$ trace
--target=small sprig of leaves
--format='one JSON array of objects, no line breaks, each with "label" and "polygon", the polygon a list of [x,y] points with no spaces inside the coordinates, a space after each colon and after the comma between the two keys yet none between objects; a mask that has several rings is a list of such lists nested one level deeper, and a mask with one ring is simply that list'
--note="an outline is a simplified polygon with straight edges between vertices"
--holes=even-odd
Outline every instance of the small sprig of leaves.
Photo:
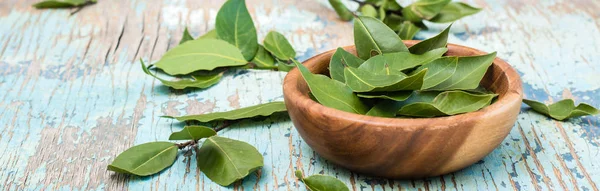
[{"label": "small sprig of leaves", "polygon": [[287,71],[293,68],[291,64],[296,56],[296,52],[285,36],[275,31],[269,32],[262,45],[258,43],[257,32],[244,0],[229,0],[224,3],[217,14],[215,29],[196,39],[185,29],[179,45],[171,49],[153,66],[172,76],[183,78],[183,80],[175,81],[165,80],[151,73],[142,61],[142,66],[145,72],[161,81],[165,85],[176,89],[195,88],[207,88],[219,82],[225,70],[242,68],[249,69],[259,69]]},{"label": "small sprig of leaves", "polygon": [[50,8],[62,8],[79,7],[87,5],[96,3],[98,1],[96,0],[46,0],[37,3],[33,5],[32,6],[39,9]]},{"label": "small sprig of leaves", "polygon": [[[426,25],[422,22],[426,20],[435,23],[446,23],[455,21],[467,16],[478,13],[481,9],[473,7],[467,4],[459,2],[451,2],[451,0],[418,0],[411,4],[404,7],[397,3],[396,0],[348,0],[359,4],[358,9],[354,12],[359,12],[361,16],[369,16],[380,20],[399,35],[401,39],[408,40],[412,39],[421,29],[427,29]],[[346,7],[341,0],[329,0],[329,2],[341,19],[347,21],[351,20],[355,13]]]},{"label": "small sprig of leaves", "polygon": [[544,104],[535,100],[523,99],[523,102],[531,107],[535,111],[560,121],[565,120],[569,118],[584,116],[589,115],[595,115],[600,113],[600,111],[592,106],[588,104],[584,103],[580,103],[577,107],[572,99],[565,99],[549,105]]},{"label": "small sprig of leaves", "polygon": [[191,156],[192,152],[196,154],[198,168],[211,180],[223,186],[227,186],[238,180],[242,179],[251,173],[259,169],[263,166],[263,158],[256,148],[249,144],[244,142],[223,137],[217,136],[217,132],[232,124],[232,122],[256,117],[273,115],[271,114],[281,112],[287,111],[283,102],[273,102],[259,105],[226,112],[221,112],[198,115],[179,117],[167,117],[170,118],[175,118],[181,121],[223,122],[222,126],[213,129],[205,126],[185,126],[181,131],[172,133],[168,140],[187,140],[187,142],[180,143],[164,142],[152,142],[139,145],[130,148],[118,155],[112,163],[107,168],[108,170],[120,173],[131,174],[139,176],[146,176],[155,174],[171,166],[174,162],[179,154],[178,150],[184,150],[184,155]]}]

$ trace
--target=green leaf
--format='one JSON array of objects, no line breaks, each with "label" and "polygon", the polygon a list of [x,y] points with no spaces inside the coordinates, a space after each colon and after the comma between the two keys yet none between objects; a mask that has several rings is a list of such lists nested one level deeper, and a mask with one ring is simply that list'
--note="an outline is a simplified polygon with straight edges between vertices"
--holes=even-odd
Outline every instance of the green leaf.
[{"label": "green leaf", "polygon": [[284,62],[278,61],[278,64],[277,65],[278,71],[282,71],[287,72],[291,71],[295,66],[295,64],[288,64]]},{"label": "green leaf", "polygon": [[403,17],[399,15],[392,13],[388,14],[390,15],[386,15],[385,20],[384,18],[383,23],[387,25],[390,28],[395,31],[398,31],[400,26],[404,21]]},{"label": "green leaf", "polygon": [[353,15],[351,11],[339,0],[329,0],[329,2],[335,11],[342,20],[347,21],[351,20],[353,17]]},{"label": "green leaf", "polygon": [[430,62],[441,57],[445,53],[447,52],[448,48],[439,48],[432,50],[420,55],[416,54],[412,54],[408,52],[389,53],[383,55],[391,70],[400,71],[413,68]]},{"label": "green leaf", "polygon": [[176,144],[168,142],[151,142],[135,146],[130,148],[118,155],[112,163],[108,166],[108,170],[121,173],[133,174],[140,176],[146,176],[154,174],[172,165],[176,158],[178,152],[178,148]]},{"label": "green leaf", "polygon": [[[376,17],[380,20],[383,21],[386,17],[387,16],[386,11],[386,3],[383,4],[383,5],[379,7],[378,12],[378,16],[380,17]],[[386,0],[385,2],[387,2]]]},{"label": "green leaf", "polygon": [[[386,59],[383,55],[379,55],[372,57],[359,66],[358,69],[364,70],[377,75],[399,75],[403,77],[406,77],[406,75],[398,70],[391,69]],[[395,53],[390,53],[393,54]]]},{"label": "green leaf", "polygon": [[439,14],[434,17],[428,21],[439,23],[443,23],[452,22],[462,18],[463,17],[471,15],[478,13],[478,12],[482,10],[480,8],[476,8],[464,3],[460,2],[451,2],[444,7],[443,7]]},{"label": "green leaf", "polygon": [[218,67],[243,66],[247,63],[242,55],[237,48],[224,41],[215,39],[197,39],[180,45],[168,51],[155,65],[157,67],[163,70],[166,74],[175,75],[187,74],[201,70],[212,70]]},{"label": "green leaf", "polygon": [[474,89],[478,87],[480,82],[484,76],[488,69],[492,64],[496,56],[496,52],[485,55],[468,57],[457,57],[458,59],[456,70],[454,74],[449,78],[441,83],[429,89],[434,90],[455,90],[459,89],[463,90]]},{"label": "green leaf", "polygon": [[331,58],[330,61],[329,69],[331,78],[341,82],[345,82],[344,73],[345,64],[346,65],[352,67],[358,67],[365,61],[348,52],[341,48],[338,48]]},{"label": "green leaf", "polygon": [[318,101],[318,102],[327,107],[329,107],[352,113],[362,114],[366,113],[368,109],[361,101],[352,91],[350,88],[341,82],[331,79],[326,76],[318,74],[314,74],[309,71],[306,67],[299,63],[295,62],[297,67],[301,73],[307,84],[312,93]]},{"label": "green leaf", "polygon": [[398,4],[396,0],[385,0],[384,4],[385,6],[382,5],[382,7],[384,7],[387,9],[385,10],[396,11],[403,9],[403,7],[399,4]]},{"label": "green leaf", "polygon": [[97,2],[97,0],[44,0],[46,1],[39,2],[33,5],[33,7],[40,9],[45,8],[64,8],[82,6],[89,4],[92,4]]},{"label": "green leaf", "polygon": [[361,12],[363,16],[376,17],[377,17],[378,13],[378,11],[373,6],[369,4],[366,4],[360,7],[360,12]]},{"label": "green leaf", "polygon": [[214,29],[212,30],[211,30],[207,32],[203,35],[197,38],[200,39],[218,39],[218,35],[216,30]]},{"label": "green leaf", "polygon": [[179,121],[191,121],[208,122],[215,121],[232,120],[236,120],[256,117],[259,116],[269,116],[273,114],[273,113],[286,111],[286,108],[284,102],[273,102],[269,103],[261,104],[258,105],[242,108],[235,110],[224,112],[219,112],[204,114],[196,115],[180,116],[182,117],[163,116],[163,117],[175,119]]},{"label": "green leaf", "polygon": [[407,77],[399,75],[391,75],[374,73],[363,69],[348,67],[344,69],[345,80],[346,84],[355,92],[368,92],[373,90],[377,88],[386,87],[393,85],[407,78]]},{"label": "green leaf", "polygon": [[421,30],[420,28],[416,26],[412,23],[408,21],[406,21],[399,25],[398,30],[398,34],[401,39],[406,40],[412,40],[417,33]]},{"label": "green leaf", "polygon": [[[215,26],[219,38],[222,39],[238,48],[242,53],[245,60],[249,61],[253,59],[258,49],[258,43],[256,30],[252,19],[248,11],[244,0],[229,0],[225,2],[217,13]],[[218,49],[215,47],[207,46],[211,48]]]},{"label": "green leaf", "polygon": [[360,58],[365,59],[365,60],[369,58],[374,54],[379,54],[397,52],[408,52],[408,49],[396,33],[382,22],[374,18],[370,17],[359,16],[354,22],[354,40],[357,52]]},{"label": "green leaf", "polygon": [[385,92],[393,91],[414,90],[419,90],[422,88],[424,77],[428,71],[427,70],[423,70],[409,76],[394,84],[390,86],[382,87],[373,89],[372,92]]},{"label": "green leaf", "polygon": [[349,191],[349,188],[341,181],[334,177],[330,176],[323,175],[317,174],[319,175],[314,175],[304,178],[301,171],[298,169],[295,173],[296,177],[303,182],[308,190],[313,191]]},{"label": "green leaf", "polygon": [[414,100],[407,100],[407,104],[402,107],[398,112],[399,115],[418,117],[431,117],[453,115],[476,111],[484,107],[488,106],[496,95],[497,94],[473,94],[462,91],[447,91],[438,94],[432,101],[430,93],[425,94],[426,98],[418,98],[420,95],[412,95],[416,98],[410,97]]},{"label": "green leaf", "polygon": [[385,117],[392,118],[396,116],[396,112],[400,109],[402,105],[401,102],[399,102],[391,100],[382,100],[371,108],[366,114],[366,115],[370,116]]},{"label": "green leaf", "polygon": [[447,43],[448,36],[451,25],[450,25],[443,31],[437,35],[428,39],[422,41],[416,44],[409,48],[410,52],[414,54],[423,54],[434,49],[442,48],[446,47]]},{"label": "green leaf", "polygon": [[189,32],[187,27],[185,27],[182,37],[179,43],[179,44],[183,44],[183,43],[188,41],[190,40],[194,40],[194,39]]},{"label": "green leaf", "polygon": [[445,81],[451,77],[455,73],[457,66],[458,61],[458,57],[442,57],[424,65],[415,70],[414,72],[419,72],[422,70],[427,69],[428,71],[424,78],[423,86],[422,89],[426,89],[431,88]]},{"label": "green leaf", "polygon": [[178,132],[175,132],[170,135],[169,140],[198,140],[204,138],[210,137],[216,135],[216,131],[211,128],[203,126],[185,126],[184,129]]},{"label": "green leaf", "polygon": [[151,72],[149,70],[146,66],[144,62],[140,59],[143,71],[147,74],[159,80],[164,85],[175,89],[196,88],[207,88],[219,82],[223,75],[222,72],[214,74],[206,75],[191,75],[193,80],[187,79],[180,80],[174,81],[165,80],[157,76]]},{"label": "green leaf", "polygon": [[402,12],[406,20],[415,22],[420,21],[424,19],[427,20],[431,19],[439,13],[451,0],[418,0],[418,1],[404,8],[403,8]]},{"label": "green leaf", "polygon": [[263,166],[263,158],[256,148],[249,144],[244,142],[217,136],[213,136],[206,139],[197,153],[197,164],[201,171],[210,179],[220,185],[227,186],[238,180],[242,179],[251,173],[257,170]]},{"label": "green leaf", "polygon": [[362,98],[377,99],[385,99],[397,101],[403,101],[407,99],[412,95],[412,91],[398,91],[394,92],[368,92],[358,93],[357,96]]},{"label": "green leaf", "polygon": [[596,115],[600,113],[600,111],[592,106],[588,104],[584,103],[580,103],[579,105],[575,106],[573,99],[565,99],[557,102],[553,104],[547,105],[544,104],[535,100],[523,99],[523,102],[531,107],[535,111],[539,113],[543,114],[557,120],[564,120],[570,118],[583,116],[590,115]]},{"label": "green leaf", "polygon": [[251,62],[257,65],[256,66],[256,67],[261,68],[275,68],[275,60],[271,54],[261,45],[260,44],[257,52],[255,56]]},{"label": "green leaf", "polygon": [[295,58],[296,54],[296,52],[295,51],[291,45],[283,35],[275,31],[270,31],[265,38],[264,43],[264,48],[267,50],[277,58],[283,60],[289,60]]}]

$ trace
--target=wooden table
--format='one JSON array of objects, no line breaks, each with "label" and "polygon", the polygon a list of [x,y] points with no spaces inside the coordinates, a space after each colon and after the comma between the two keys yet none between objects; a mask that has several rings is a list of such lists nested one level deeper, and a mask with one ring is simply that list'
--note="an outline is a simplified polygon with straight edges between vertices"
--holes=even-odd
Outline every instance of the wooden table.
[{"label": "wooden table", "polygon": [[[229,73],[218,85],[206,90],[172,91],[141,71],[138,60],[156,61],[170,48],[176,46],[186,24],[195,37],[214,27],[215,14],[224,0],[131,0],[102,0],[70,16],[72,9],[54,10],[37,10],[30,7],[36,0],[2,0],[0,6],[0,189],[17,190],[27,189],[131,190],[297,190],[303,187],[293,176],[295,169],[302,168],[306,174],[322,173],[335,176],[355,190],[598,190],[600,186],[600,116],[586,117],[563,122],[554,121],[523,108],[517,123],[502,145],[480,162],[455,173],[423,180],[401,181],[374,178],[354,173],[330,163],[317,155],[301,139],[287,116],[275,116],[262,121],[246,121],[221,132],[223,136],[250,142],[263,154],[265,165],[260,174],[252,174],[242,182],[229,187],[218,186],[197,170],[194,158],[179,157],[171,168],[157,175],[143,178],[125,176],[106,171],[106,167],[119,153],[133,145],[153,141],[167,140],[170,133],[181,129],[181,124],[158,116],[196,114],[229,110],[282,99],[282,82],[285,72],[239,70]],[[521,73],[527,98],[552,101],[570,97],[600,107],[600,2],[593,0],[566,0],[510,1],[472,0],[472,4],[484,8],[483,12],[455,23],[449,42],[496,52],[511,64]],[[302,60],[335,47],[352,44],[352,23],[340,21],[324,0],[247,0],[261,40],[270,29],[280,31],[290,39]],[[444,25],[432,25],[431,30],[419,33],[418,38],[429,37],[443,29]]]}]

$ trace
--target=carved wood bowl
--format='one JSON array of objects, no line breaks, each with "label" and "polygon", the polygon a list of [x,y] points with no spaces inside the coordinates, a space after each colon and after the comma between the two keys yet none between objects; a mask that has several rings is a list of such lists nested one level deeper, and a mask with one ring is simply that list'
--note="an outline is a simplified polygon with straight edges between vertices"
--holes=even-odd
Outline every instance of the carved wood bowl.
[{"label": "carved wood bowl", "polygon": [[[374,176],[397,179],[413,179],[441,175],[462,169],[480,160],[496,148],[510,132],[516,120],[520,109],[522,96],[522,86],[519,74],[507,63],[497,57],[480,84],[499,95],[495,103],[478,111],[453,116],[432,118],[384,118],[355,114],[323,106],[308,97],[309,88],[297,69],[290,71],[285,78],[283,90],[286,107],[297,130],[306,143],[321,156],[334,163],[354,171]],[[332,50],[310,58],[303,63],[313,73],[328,74],[329,60],[336,50]],[[448,43],[448,56],[466,56],[481,55],[486,53],[475,49]],[[356,55],[354,45],[343,48]],[[419,41],[404,41],[407,46],[411,46]]]}]

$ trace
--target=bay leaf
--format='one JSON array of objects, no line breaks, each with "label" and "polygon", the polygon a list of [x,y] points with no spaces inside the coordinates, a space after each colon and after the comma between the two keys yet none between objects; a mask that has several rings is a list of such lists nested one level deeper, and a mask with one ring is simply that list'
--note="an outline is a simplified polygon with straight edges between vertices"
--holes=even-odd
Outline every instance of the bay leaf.
[{"label": "bay leaf", "polygon": [[596,115],[600,113],[600,111],[592,106],[588,104],[584,103],[580,103],[577,107],[572,99],[565,99],[549,105],[544,104],[535,100],[523,99],[523,102],[531,107],[535,111],[539,113],[560,121],[571,118],[589,115]]},{"label": "bay leaf", "polygon": [[[244,0],[227,0],[221,7],[217,14],[215,26],[219,39],[226,41],[238,48],[241,52],[245,60],[249,61],[253,59],[258,49],[257,33],[252,19],[249,13]],[[208,47],[217,49],[217,47],[208,46]]]},{"label": "bay leaf", "polygon": [[399,4],[398,4],[396,0],[386,0],[384,1],[386,10],[395,11],[397,11],[403,9],[403,7]]},{"label": "bay leaf", "polygon": [[222,67],[241,66],[246,65],[247,62],[237,48],[224,41],[215,39],[197,39],[180,45],[168,51],[155,65],[157,67],[161,69],[167,74],[174,75],[188,74],[200,70],[212,70],[218,67]]},{"label": "bay leaf", "polygon": [[176,89],[194,88],[198,88],[202,89],[207,88],[219,82],[223,76],[223,72],[213,74],[203,75],[191,75],[192,80],[188,79],[184,79],[176,81],[171,81],[163,79],[157,76],[150,71],[146,66],[144,62],[140,59],[143,71],[147,74],[159,80],[164,85]]},{"label": "bay leaf", "polygon": [[359,16],[354,22],[354,40],[357,52],[360,58],[365,60],[369,58],[374,54],[379,54],[397,52],[408,52],[408,49],[397,34],[391,29],[383,23],[377,19],[370,17]]},{"label": "bay leaf", "polygon": [[218,35],[215,29],[213,29],[207,32],[203,35],[197,38],[200,39],[218,39]]},{"label": "bay leaf", "polygon": [[370,4],[366,4],[362,6],[361,6],[359,10],[362,14],[363,16],[376,17],[377,17],[378,13],[377,9]]},{"label": "bay leaf", "polygon": [[424,77],[428,71],[427,72],[427,69],[420,71],[411,75],[392,85],[383,87],[379,87],[372,90],[370,91],[373,92],[388,92],[393,91],[414,90],[419,90],[422,88]]},{"label": "bay leaf", "polygon": [[405,21],[399,25],[398,30],[398,34],[401,39],[406,40],[412,40],[414,37],[421,29],[409,21]]},{"label": "bay leaf", "polygon": [[33,7],[40,9],[45,8],[64,8],[82,6],[89,4],[92,4],[97,2],[97,0],[45,0],[34,4]]},{"label": "bay leaf", "polygon": [[318,175],[312,175],[307,177],[303,177],[302,172],[298,169],[295,173],[296,177],[305,184],[306,188],[307,189],[311,191],[349,191],[349,189],[343,182],[336,178],[331,176],[316,174]]},{"label": "bay leaf", "polygon": [[215,121],[232,120],[236,120],[256,117],[259,116],[269,116],[273,114],[273,113],[286,111],[286,108],[284,102],[271,102],[269,103],[261,104],[257,105],[224,112],[217,112],[205,114],[195,115],[191,115],[178,117],[166,116],[162,116],[164,117],[178,120],[179,121],[189,121],[208,122]]},{"label": "bay leaf", "polygon": [[403,8],[402,12],[406,20],[415,22],[420,21],[424,19],[427,20],[431,19],[437,15],[447,4],[451,2],[451,0],[419,0]]},{"label": "bay leaf", "polygon": [[359,66],[358,69],[368,71],[368,72],[373,73],[377,75],[398,75],[403,77],[407,77],[406,75],[398,70],[392,70],[387,62],[386,58],[382,55],[377,55],[373,57],[372,57]]},{"label": "bay leaf", "polygon": [[387,25],[390,28],[395,31],[398,31],[400,26],[404,21],[404,18],[401,16],[394,13],[389,13],[385,18],[383,21],[383,23]]},{"label": "bay leaf", "polygon": [[348,67],[344,68],[345,81],[347,86],[351,88],[353,92],[368,92],[378,88],[391,86],[398,83],[407,77],[399,75],[390,75],[373,73],[363,69]]},{"label": "bay leaf", "polygon": [[412,91],[398,91],[394,92],[370,92],[358,93],[357,96],[362,98],[377,99],[385,99],[397,101],[403,101],[407,99],[412,95]]},{"label": "bay leaf", "polygon": [[473,7],[465,3],[459,2],[450,2],[450,3],[443,7],[440,12],[436,16],[431,19],[429,19],[429,21],[439,23],[443,23],[452,22],[462,18],[463,17],[471,15],[478,13],[482,9]]},{"label": "bay leaf", "polygon": [[108,164],[108,170],[120,173],[132,174],[140,176],[148,176],[159,172],[172,165],[176,158],[178,151],[178,147],[176,144],[168,142],[149,142],[151,143],[146,143],[132,147],[119,154],[109,166]]},{"label": "bay leaf", "polygon": [[294,67],[295,69],[295,64],[290,64],[280,61],[278,61],[277,65],[278,71],[282,71],[287,72],[291,71]]},{"label": "bay leaf", "polygon": [[306,67],[299,63],[295,62],[296,65],[307,84],[312,93],[319,103],[325,106],[344,111],[353,113],[362,114],[366,113],[368,109],[354,93],[350,88],[341,82],[332,79],[320,74],[314,74],[309,71]]},{"label": "bay leaf", "polygon": [[424,65],[416,69],[413,73],[418,72],[425,69],[428,69],[428,71],[424,78],[423,86],[422,89],[426,89],[431,88],[445,81],[451,77],[455,73],[457,66],[458,61],[458,57],[442,57]]},{"label": "bay leaf", "polygon": [[182,37],[179,43],[179,44],[183,44],[183,43],[188,41],[190,40],[194,40],[194,39],[189,32],[187,27],[185,27]]},{"label": "bay leaf", "polygon": [[446,91],[438,94],[433,100],[429,101],[431,94],[425,94],[426,98],[417,98],[418,94],[414,99],[421,99],[422,101],[406,101],[413,102],[403,106],[398,112],[399,115],[418,117],[432,117],[461,114],[476,111],[484,107],[488,106],[497,95],[495,94],[473,94],[458,90],[453,91]]},{"label": "bay leaf", "polygon": [[260,44],[257,52],[255,56],[251,62],[255,64],[257,68],[276,68],[275,64],[275,60],[271,54],[261,45]]},{"label": "bay leaf", "polygon": [[458,89],[463,90],[474,89],[478,87],[480,82],[484,76],[488,69],[492,64],[496,56],[496,52],[495,52],[485,55],[466,57],[457,57],[458,59],[456,70],[454,74],[449,78],[441,83],[429,89],[434,90],[456,90]]},{"label": "bay leaf", "polygon": [[344,71],[345,65],[356,68],[360,66],[365,61],[346,51],[342,48],[337,48],[336,52],[331,57],[329,66],[330,76],[331,78],[341,82],[345,82]]},{"label": "bay leaf", "polygon": [[287,39],[281,34],[275,31],[270,31],[267,35],[264,40],[264,48],[267,50],[277,58],[283,60],[289,60],[295,58],[296,54],[295,50],[293,48]]},{"label": "bay leaf", "polygon": [[[386,18],[387,14],[386,13],[387,10],[386,9],[387,4],[385,3],[383,5],[379,7],[380,8],[376,10],[378,10],[378,15],[377,13],[378,17],[377,18],[382,21]],[[387,1],[383,1],[385,2]]]},{"label": "bay leaf", "polygon": [[169,140],[198,140],[200,139],[209,137],[214,136],[217,134],[214,129],[204,126],[185,126],[184,129],[178,132],[175,132],[170,135]]},{"label": "bay leaf", "polygon": [[403,52],[391,53],[383,54],[391,70],[400,71],[413,68],[430,62],[443,56],[443,54],[447,52],[448,48],[439,48],[428,51],[423,54],[414,54],[407,52]]},{"label": "bay leaf", "polygon": [[449,31],[451,27],[451,25],[450,25],[443,31],[437,35],[428,39],[422,41],[416,44],[409,48],[410,52],[413,54],[423,54],[429,51],[440,48],[445,48],[447,44],[447,42]]},{"label": "bay leaf", "polygon": [[330,4],[333,8],[340,18],[340,19],[344,21],[348,21],[352,19],[353,17],[353,13],[340,1],[342,0],[328,0]]},{"label": "bay leaf", "polygon": [[402,106],[401,102],[390,100],[382,100],[373,106],[373,107],[365,114],[369,116],[384,117],[391,118],[395,117],[398,111]]},{"label": "bay leaf", "polygon": [[248,143],[223,137],[213,136],[206,139],[201,147],[197,152],[197,164],[199,168],[209,179],[218,184],[223,186],[227,186],[238,180],[242,179],[263,166],[263,157],[257,149]]}]

